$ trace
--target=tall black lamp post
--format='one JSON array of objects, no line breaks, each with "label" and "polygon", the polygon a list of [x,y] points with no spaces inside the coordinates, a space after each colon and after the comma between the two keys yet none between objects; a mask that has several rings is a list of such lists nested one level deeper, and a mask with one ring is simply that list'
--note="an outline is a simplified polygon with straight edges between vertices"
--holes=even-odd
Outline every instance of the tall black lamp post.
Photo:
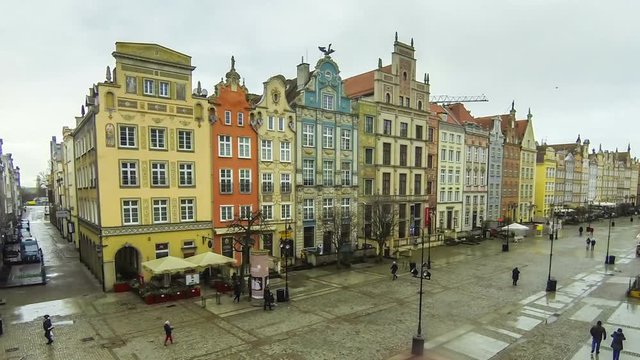
[{"label": "tall black lamp post", "polygon": [[612,213],[609,213],[609,223],[608,230],[607,245],[605,261],[605,264],[614,264],[615,260],[615,257],[609,255],[610,241],[610,236],[612,224]]},{"label": "tall black lamp post", "polygon": [[429,208],[428,217],[428,225],[427,230],[428,228],[428,254],[427,265],[427,269],[431,269],[431,245],[432,227],[435,208]]},{"label": "tall black lamp post", "polygon": [[292,255],[293,249],[291,235],[292,228],[290,224],[289,225],[287,221],[286,231],[287,237],[280,243],[281,256],[283,256],[285,261],[285,292],[284,296],[286,301],[290,300],[289,299],[288,276],[288,258]]},{"label": "tall black lamp post", "polygon": [[556,232],[555,239],[557,239],[556,218],[554,212],[554,205],[552,205],[552,214],[553,218],[552,223],[552,228],[549,235],[550,243],[549,267],[546,289],[547,292],[555,292],[557,285],[557,280],[551,278],[552,256],[553,252],[554,236],[554,231]]},{"label": "tall black lamp post", "polygon": [[[424,350],[424,344],[425,340],[422,334],[422,309],[423,289],[424,269],[421,268],[420,277],[419,303],[418,321],[418,325],[417,334],[413,336],[412,343],[412,355],[422,355]],[[422,232],[421,257],[421,264],[424,264],[424,228]]]}]

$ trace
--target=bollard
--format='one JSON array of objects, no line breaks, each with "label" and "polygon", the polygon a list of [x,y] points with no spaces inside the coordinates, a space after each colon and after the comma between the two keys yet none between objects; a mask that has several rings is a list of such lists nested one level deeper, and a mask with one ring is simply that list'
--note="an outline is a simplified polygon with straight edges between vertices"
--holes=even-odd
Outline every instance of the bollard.
[{"label": "bollard", "polygon": [[201,306],[204,308],[206,308],[206,298],[203,294],[201,297]]},{"label": "bollard", "polygon": [[216,304],[219,305],[221,304],[221,297],[219,292],[216,292]]}]

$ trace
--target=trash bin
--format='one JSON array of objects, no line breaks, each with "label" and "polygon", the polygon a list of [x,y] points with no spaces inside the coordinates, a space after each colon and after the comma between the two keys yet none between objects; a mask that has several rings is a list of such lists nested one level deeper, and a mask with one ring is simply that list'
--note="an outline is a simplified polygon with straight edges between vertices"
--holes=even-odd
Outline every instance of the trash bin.
[{"label": "trash bin", "polygon": [[557,280],[554,278],[552,278],[547,281],[546,291],[549,292],[555,292],[556,290],[557,284]]},{"label": "trash bin", "polygon": [[277,302],[286,302],[287,300],[287,296],[286,292],[284,288],[280,288],[282,289],[277,289],[276,294]]},{"label": "trash bin", "polygon": [[606,264],[615,264],[615,261],[616,257],[612,255],[609,255],[606,260],[605,263]]},{"label": "trash bin", "polygon": [[502,246],[502,251],[504,252],[508,252],[509,250],[509,244],[507,243],[503,243]]}]

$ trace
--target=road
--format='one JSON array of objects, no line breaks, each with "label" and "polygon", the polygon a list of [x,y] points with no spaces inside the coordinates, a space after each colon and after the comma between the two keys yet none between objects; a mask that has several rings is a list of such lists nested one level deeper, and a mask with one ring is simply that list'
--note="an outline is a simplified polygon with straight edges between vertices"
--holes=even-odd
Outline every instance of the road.
[{"label": "road", "polygon": [[[291,301],[266,312],[245,301],[235,305],[229,297],[223,297],[220,305],[210,300],[204,309],[199,301],[185,301],[147,306],[133,294],[104,294],[50,224],[36,222],[50,270],[54,275],[48,285],[4,291],[9,302],[2,311],[5,316],[5,335],[0,338],[0,353],[11,359],[255,359],[410,359],[411,340],[417,329],[418,280],[401,267],[399,279],[392,282],[388,262],[380,264],[370,262],[339,270],[332,266],[290,273],[289,278]],[[598,242],[593,252],[585,249],[584,237],[578,237],[576,227],[566,227],[554,244],[552,274],[558,281],[558,292],[549,294],[544,291],[548,274],[550,241],[546,237],[532,238],[511,246],[511,252],[502,253],[500,240],[487,240],[480,244],[438,247],[432,250],[432,280],[425,281],[423,323],[426,359],[529,359],[568,360],[589,358],[589,325],[600,318],[608,331],[623,327],[627,338],[623,359],[640,359],[640,313],[637,301],[625,298],[625,291],[630,277],[640,274],[640,261],[633,252],[640,223],[618,218],[611,232],[609,253],[618,257],[616,266],[604,267],[607,237],[606,222],[595,223]],[[50,347],[44,345],[39,315],[50,312],[56,325],[56,343]],[[175,328],[173,345],[164,347],[162,325],[169,319]],[[511,284],[511,270],[515,265],[522,271],[518,287]],[[603,342],[602,359],[612,357],[607,342]],[[273,279],[272,288],[284,286],[282,279]],[[31,215],[38,220],[37,211]]]}]

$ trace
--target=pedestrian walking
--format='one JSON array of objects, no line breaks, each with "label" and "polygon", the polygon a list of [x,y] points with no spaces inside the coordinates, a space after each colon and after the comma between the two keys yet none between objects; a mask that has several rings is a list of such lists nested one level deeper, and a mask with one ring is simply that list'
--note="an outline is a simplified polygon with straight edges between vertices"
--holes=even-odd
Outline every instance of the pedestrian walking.
[{"label": "pedestrian walking", "polygon": [[234,296],[233,301],[235,304],[236,300],[239,304],[240,301],[241,289],[240,281],[239,281],[236,279],[233,284],[233,288]]},{"label": "pedestrian walking", "polygon": [[520,272],[517,266],[512,270],[512,274],[513,286],[517,286],[517,283],[519,279],[520,273]]},{"label": "pedestrian walking", "polygon": [[586,243],[586,249],[589,250],[591,243],[591,239],[588,237],[587,236]]},{"label": "pedestrian walking", "polygon": [[596,242],[596,241],[597,240],[593,239],[591,241],[591,249],[593,252]]},{"label": "pedestrian walking", "polygon": [[43,328],[45,338],[49,341],[45,344],[49,345],[53,343],[53,335],[52,331],[55,327],[53,326],[49,315],[44,315]]},{"label": "pedestrian walking", "polygon": [[601,341],[606,339],[606,331],[602,325],[602,321],[597,321],[597,324],[592,326],[590,330],[590,333],[592,337],[592,341],[591,354],[595,353],[599,355]]},{"label": "pedestrian walking", "polygon": [[584,230],[582,226],[580,226],[578,230],[579,232],[579,236],[582,236],[583,232],[583,230]]},{"label": "pedestrian walking", "polygon": [[263,293],[263,310],[266,311],[268,306],[270,311],[271,309],[272,311],[273,295],[268,286],[266,286]]},{"label": "pedestrian walking", "polygon": [[165,321],[164,326],[165,335],[164,346],[167,346],[167,341],[170,341],[171,344],[173,344],[172,331],[174,329],[171,325],[169,321]]},{"label": "pedestrian walking", "polygon": [[619,360],[620,353],[623,348],[623,341],[627,339],[626,338],[623,333],[621,328],[620,329],[619,327],[617,331],[612,333],[611,336],[612,340],[611,347],[613,351],[613,360]]},{"label": "pedestrian walking", "polygon": [[393,280],[397,279],[397,276],[398,266],[396,262],[397,261],[393,261],[393,262],[390,268],[391,269],[392,279]]}]

